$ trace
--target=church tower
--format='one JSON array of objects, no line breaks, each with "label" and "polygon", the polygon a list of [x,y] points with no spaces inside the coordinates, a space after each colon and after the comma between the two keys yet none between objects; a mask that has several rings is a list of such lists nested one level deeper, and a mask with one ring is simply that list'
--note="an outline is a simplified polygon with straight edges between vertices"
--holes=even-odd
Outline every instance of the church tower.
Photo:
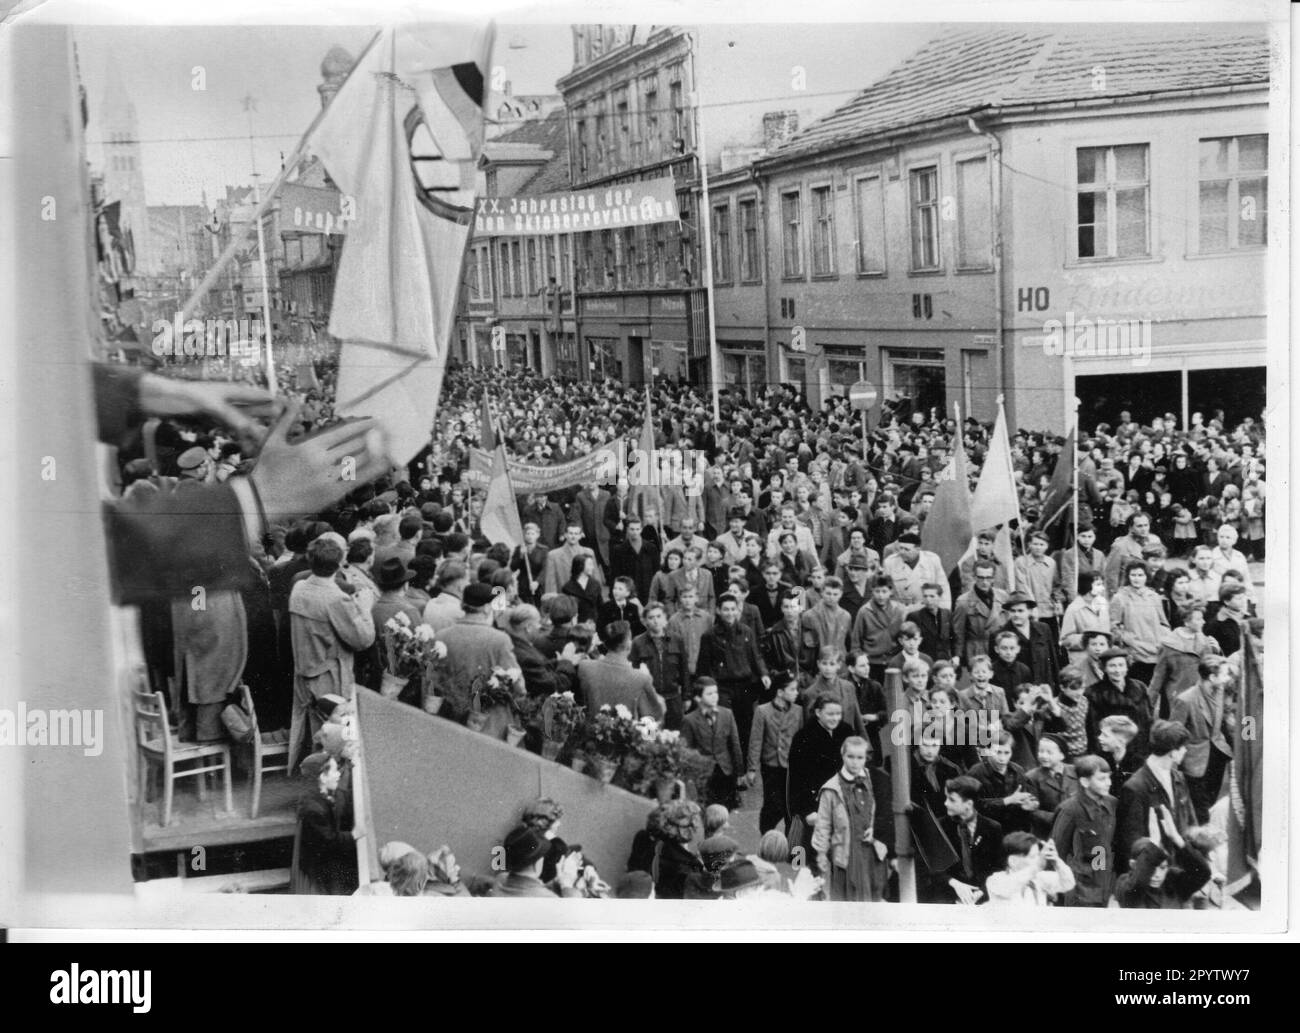
[{"label": "church tower", "polygon": [[136,275],[146,275],[155,271],[156,261],[151,247],[148,214],[146,206],[139,130],[135,107],[127,93],[116,65],[110,60],[106,69],[104,94],[98,106],[98,118],[92,115],[90,135],[101,140],[105,203],[121,202],[120,222],[124,232],[129,229],[134,243]]}]

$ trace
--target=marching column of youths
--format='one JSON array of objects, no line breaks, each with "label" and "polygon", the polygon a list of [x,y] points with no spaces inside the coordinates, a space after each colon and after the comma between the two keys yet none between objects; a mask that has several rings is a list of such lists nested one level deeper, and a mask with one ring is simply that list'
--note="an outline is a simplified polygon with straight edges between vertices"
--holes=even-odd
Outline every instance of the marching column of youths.
[{"label": "marching column of youths", "polygon": [[[661,806],[633,853],[658,896],[682,896],[702,872],[707,896],[758,885],[721,876],[743,862],[788,889],[803,866],[828,900],[897,900],[891,784],[891,736],[906,735],[920,899],[971,904],[1179,907],[1214,887],[1227,766],[1233,755],[1242,652],[1262,636],[1247,558],[1262,559],[1262,429],[1251,419],[1226,432],[1219,414],[1180,431],[1171,415],[1100,425],[1080,446],[1079,530],[1045,523],[1056,438],[1020,431],[1011,442],[1022,512],[1011,565],[997,556],[997,529],[983,528],[951,571],[921,541],[940,474],[959,436],[977,475],[990,429],[970,419],[962,426],[894,399],[864,451],[848,404],[834,398],[815,413],[789,385],[726,399],[723,422],[712,425],[702,396],[686,383],[660,385],[653,395],[656,447],[678,454],[684,485],[614,482],[519,496],[523,544],[493,543],[483,533],[483,494],[464,479],[486,406],[514,458],[544,467],[640,436],[645,397],[620,385],[541,380],[528,374],[450,369],[444,394],[445,421],[409,470],[365,485],[317,518],[272,530],[254,551],[266,605],[244,607],[255,650],[243,669],[261,712],[289,724],[292,768],[355,682],[377,689],[386,664],[382,628],[398,614],[444,645],[448,658],[442,717],[465,722],[474,680],[485,670],[511,671],[516,690],[536,697],[567,690],[587,706],[613,701],[660,722],[714,761],[703,806],[736,809],[742,790],[761,786],[761,852],[743,860],[724,829],[695,847],[701,818],[684,799]],[[220,481],[229,444],[219,436],[184,437],[167,470],[126,469],[133,481]],[[187,685],[201,739],[210,736],[224,697]],[[891,666],[903,675],[904,713],[890,714],[882,683]],[[539,844],[519,833],[516,854],[534,865]]]}]

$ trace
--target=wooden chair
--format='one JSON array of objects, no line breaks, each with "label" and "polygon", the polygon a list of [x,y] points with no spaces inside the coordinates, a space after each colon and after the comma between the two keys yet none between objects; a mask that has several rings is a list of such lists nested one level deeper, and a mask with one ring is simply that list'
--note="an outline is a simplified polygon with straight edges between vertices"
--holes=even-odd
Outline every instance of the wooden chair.
[{"label": "wooden chair", "polygon": [[[231,753],[227,743],[198,744],[184,743],[177,740],[169,725],[165,701],[162,692],[153,693],[136,688],[133,692],[134,723],[140,760],[139,769],[139,795],[142,804],[147,801],[149,776],[153,766],[160,766],[163,784],[161,824],[166,827],[171,822],[175,781],[187,777],[199,777],[198,790],[201,800],[206,794],[203,778],[209,772],[222,771],[224,779],[225,807],[227,813],[233,812]],[[195,761],[203,761],[209,758],[219,758],[218,762],[191,767],[179,767]]]},{"label": "wooden chair", "polygon": [[[268,742],[261,731],[249,688],[246,684],[241,684],[241,704],[248,715],[253,732],[252,745],[252,795],[250,817],[255,819],[259,814],[262,777],[264,773],[288,772],[288,756],[290,748],[286,735],[285,742]],[[280,762],[274,763],[278,757]]]}]

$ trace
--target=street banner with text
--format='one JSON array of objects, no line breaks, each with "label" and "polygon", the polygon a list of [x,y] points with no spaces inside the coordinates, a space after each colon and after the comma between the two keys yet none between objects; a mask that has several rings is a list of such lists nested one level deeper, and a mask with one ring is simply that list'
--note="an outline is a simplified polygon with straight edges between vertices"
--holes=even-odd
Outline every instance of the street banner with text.
[{"label": "street banner with text", "polygon": [[498,236],[530,236],[539,234],[572,232],[678,221],[680,217],[677,203],[675,181],[671,176],[607,187],[528,196],[491,196],[478,198],[475,217],[475,233]]}]

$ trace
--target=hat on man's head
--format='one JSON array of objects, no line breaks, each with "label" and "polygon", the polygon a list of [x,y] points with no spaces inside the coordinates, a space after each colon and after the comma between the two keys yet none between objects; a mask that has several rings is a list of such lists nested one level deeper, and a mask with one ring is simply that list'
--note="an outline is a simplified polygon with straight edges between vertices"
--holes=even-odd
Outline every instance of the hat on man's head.
[{"label": "hat on man's head", "polygon": [[374,573],[377,586],[382,590],[388,590],[397,588],[416,577],[415,572],[409,569],[399,556],[391,556],[383,561]]},{"label": "hat on man's head", "polygon": [[1104,665],[1111,660],[1117,658],[1129,659],[1129,654],[1126,649],[1118,648],[1113,648],[1108,650],[1100,656],[1099,661]]},{"label": "hat on man's head", "polygon": [[728,512],[727,516],[729,521],[735,519],[745,520],[747,515],[744,509],[739,507],[732,507]]},{"label": "hat on man's head", "polygon": [[209,459],[207,452],[199,446],[194,446],[182,452],[177,460],[178,467],[183,470],[196,469]]},{"label": "hat on man's head", "polygon": [[495,594],[494,590],[491,586],[481,582],[474,582],[467,586],[462,595],[462,602],[464,606],[478,608],[490,605]]},{"label": "hat on man's head", "polygon": [[507,871],[516,872],[528,868],[546,855],[550,847],[550,841],[540,833],[526,825],[518,825],[504,838],[505,862]]},{"label": "hat on man's head", "polygon": [[920,534],[910,531],[899,536],[896,540],[898,544],[919,546],[921,542]]},{"label": "hat on man's head", "polygon": [[746,858],[742,858],[725,865],[720,874],[720,888],[724,894],[752,888],[762,885],[762,879],[754,863]]},{"label": "hat on man's head", "polygon": [[1026,605],[1032,608],[1038,605],[1036,599],[1032,596],[1023,592],[1015,592],[1007,598],[1003,606],[1008,610],[1017,605]]}]

